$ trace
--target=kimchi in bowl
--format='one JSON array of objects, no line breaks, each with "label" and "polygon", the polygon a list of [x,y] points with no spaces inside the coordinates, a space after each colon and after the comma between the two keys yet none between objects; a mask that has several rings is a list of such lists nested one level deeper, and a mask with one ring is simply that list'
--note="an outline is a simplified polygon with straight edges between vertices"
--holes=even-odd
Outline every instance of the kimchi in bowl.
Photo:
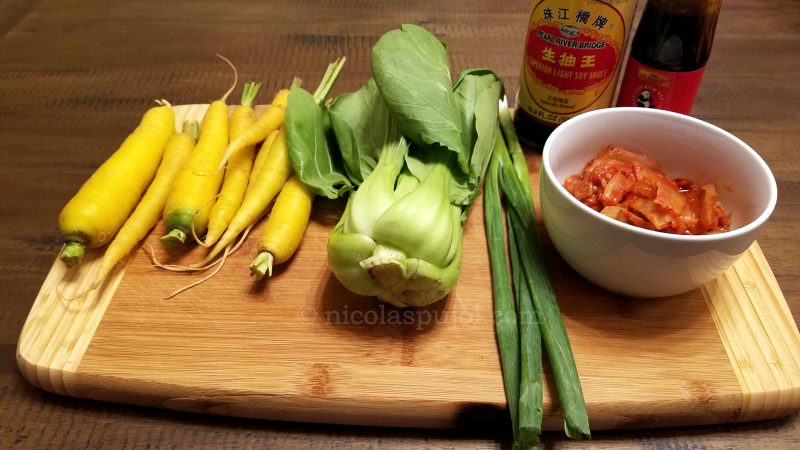
[{"label": "kimchi in bowl", "polygon": [[[631,297],[665,297],[690,291],[720,276],[753,244],[759,231],[773,211],[777,200],[777,186],[773,175],[761,157],[743,141],[716,126],[692,117],[666,111],[641,108],[609,108],[581,114],[557,127],[545,143],[542,155],[540,198],[544,225],[556,249],[568,264],[589,281],[607,290]],[[621,219],[621,215],[606,210],[602,213],[576,198],[563,184],[570,177],[583,172],[585,166],[609,146],[644,155],[649,159],[657,161],[660,169],[666,177],[687,179],[699,186],[710,186],[728,216],[729,230],[701,234],[669,233],[634,225]]]}]

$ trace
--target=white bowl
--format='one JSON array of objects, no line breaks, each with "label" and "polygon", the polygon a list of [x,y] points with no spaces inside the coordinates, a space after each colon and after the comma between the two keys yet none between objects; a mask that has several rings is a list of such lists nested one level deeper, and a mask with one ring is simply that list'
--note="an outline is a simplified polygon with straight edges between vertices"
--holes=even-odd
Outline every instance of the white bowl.
[{"label": "white bowl", "polygon": [[[763,159],[743,141],[718,127],[692,117],[667,111],[639,108],[609,108],[581,114],[558,126],[545,143],[542,156],[540,196],[543,221],[554,246],[567,263],[588,280],[604,289],[631,297],[663,297],[688,292],[717,277],[734,263],[754,241],[759,230],[771,215],[777,200],[777,187],[774,177]],[[716,185],[719,200],[731,215],[731,231],[708,235],[677,235],[643,229],[610,218],[581,203],[562,186],[570,175],[581,173],[585,164],[596,156],[608,144],[655,157],[668,177],[680,176],[701,183],[712,182]]]}]

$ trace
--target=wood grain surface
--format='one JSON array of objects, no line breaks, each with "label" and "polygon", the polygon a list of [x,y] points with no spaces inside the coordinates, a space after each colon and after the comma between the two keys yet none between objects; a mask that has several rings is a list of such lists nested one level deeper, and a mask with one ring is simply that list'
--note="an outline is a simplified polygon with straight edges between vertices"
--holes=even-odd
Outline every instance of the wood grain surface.
[{"label": "wood grain surface", "polygon": [[[45,392],[29,384],[17,370],[14,350],[26,316],[60,246],[55,224],[56,214],[87,176],[107,157],[154,98],[167,98],[175,104],[203,102],[218,97],[228,84],[229,72],[212,54],[219,52],[235,61],[244,79],[262,79],[268,91],[287,84],[295,74],[309,80],[319,79],[328,61],[344,53],[350,61],[334,93],[351,90],[362,84],[368,72],[368,49],[380,34],[404,21],[423,24],[448,42],[454,70],[475,66],[493,67],[504,80],[509,93],[516,90],[524,30],[529,6],[528,2],[268,2],[31,2],[10,0],[0,4],[0,167],[3,197],[0,207],[2,261],[0,323],[0,448],[501,448],[509,446],[503,427],[472,427],[455,431],[328,426],[217,417],[67,398]],[[779,189],[779,204],[759,241],[796,321],[800,313],[800,264],[797,256],[800,174],[795,148],[800,95],[797,87],[800,3],[742,0],[723,4],[714,49],[692,114],[735,133],[760,152],[775,174]],[[746,424],[595,433],[593,442],[569,442],[556,432],[545,435],[546,446],[562,448],[795,448],[800,446],[800,420],[796,416]]]}]

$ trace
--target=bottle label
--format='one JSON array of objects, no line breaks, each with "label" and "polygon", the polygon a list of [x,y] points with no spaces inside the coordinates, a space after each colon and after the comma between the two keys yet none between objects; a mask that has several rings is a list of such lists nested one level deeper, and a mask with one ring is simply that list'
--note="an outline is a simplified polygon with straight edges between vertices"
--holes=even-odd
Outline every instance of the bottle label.
[{"label": "bottle label", "polygon": [[534,119],[547,125],[555,126],[582,112],[610,106],[621,56],[628,31],[628,26],[635,7],[635,1],[621,0],[568,0],[541,0],[533,4],[526,41],[517,105]]},{"label": "bottle label", "polygon": [[638,106],[672,111],[684,114],[689,114],[697,92],[699,88],[704,68],[686,72],[669,72],[655,69],[643,64],[631,56],[628,61],[623,80],[618,96],[617,106]]}]

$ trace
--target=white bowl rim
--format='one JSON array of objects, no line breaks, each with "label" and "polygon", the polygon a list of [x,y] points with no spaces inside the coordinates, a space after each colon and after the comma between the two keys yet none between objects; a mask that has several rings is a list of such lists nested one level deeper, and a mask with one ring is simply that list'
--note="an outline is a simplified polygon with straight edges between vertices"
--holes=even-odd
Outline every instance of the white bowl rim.
[{"label": "white bowl rim", "polygon": [[[542,157],[542,168],[548,177],[553,180],[559,193],[566,197],[573,205],[584,210],[613,227],[617,227],[640,235],[667,241],[700,243],[731,239],[747,234],[760,227],[771,215],[777,203],[777,184],[773,174],[764,160],[758,153],[742,140],[731,133],[717,126],[703,120],[690,116],[670,111],[635,107],[614,107],[596,110],[584,113],[569,119],[555,129],[550,135],[543,146]],[[591,208],[578,200],[564,187],[562,182],[557,179],[550,164],[550,155],[552,151],[553,142],[561,134],[569,132],[568,128],[583,121],[593,120],[594,116],[614,114],[635,111],[641,114],[649,114],[671,120],[679,120],[693,124],[723,135],[741,145],[743,149],[749,153],[768,177],[769,199],[761,214],[753,220],[741,227],[725,232],[702,235],[682,235],[645,229],[611,218]]]}]

